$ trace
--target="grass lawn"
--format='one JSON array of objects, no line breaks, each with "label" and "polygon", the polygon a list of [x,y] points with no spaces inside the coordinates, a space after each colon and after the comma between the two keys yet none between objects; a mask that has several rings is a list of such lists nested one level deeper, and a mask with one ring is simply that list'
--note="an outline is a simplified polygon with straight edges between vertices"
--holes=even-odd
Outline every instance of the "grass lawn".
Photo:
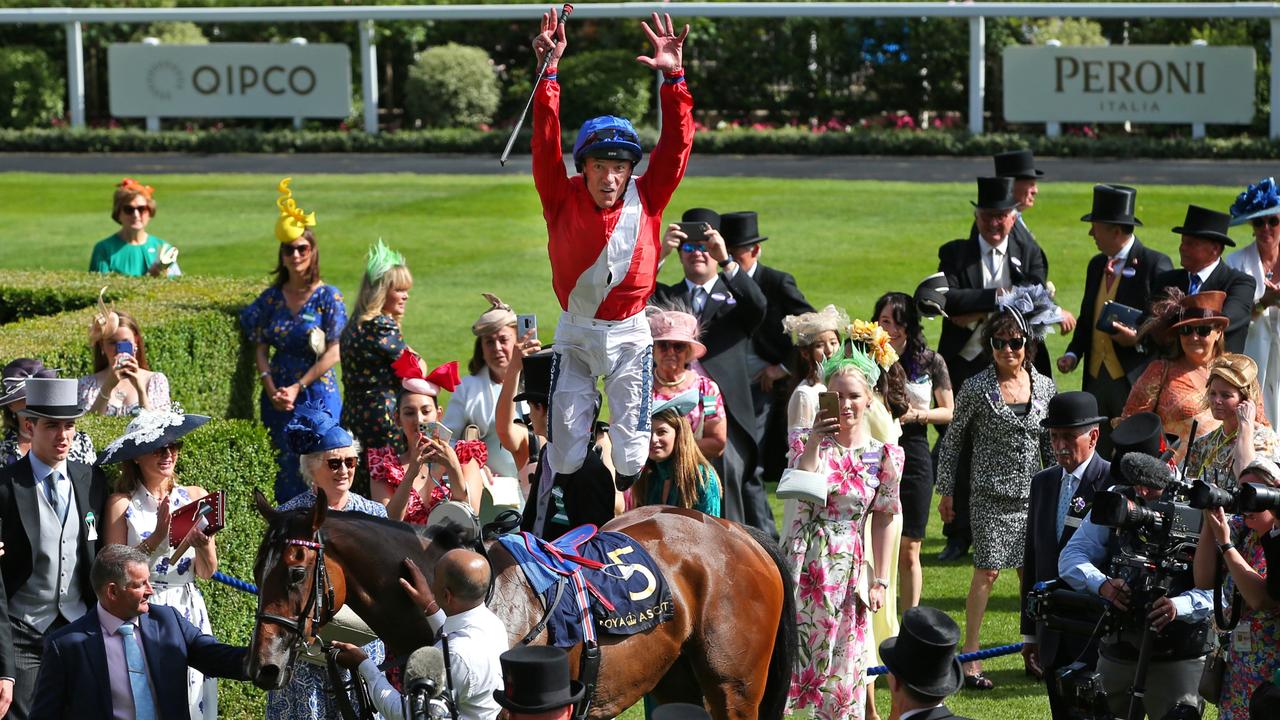
[{"label": "grass lawn", "polygon": [[[433,365],[455,358],[465,363],[472,349],[471,323],[485,307],[480,291],[493,291],[522,313],[538,313],[546,342],[557,317],[538,198],[528,177],[369,175],[349,176],[297,176],[292,184],[301,207],[316,213],[324,279],[345,291],[349,305],[354,301],[368,245],[380,237],[405,255],[417,279],[403,327],[409,343]],[[919,280],[937,269],[936,249],[942,242],[968,234],[974,183],[926,184],[839,181],[706,178],[685,180],[671,205],[670,220],[690,206],[759,211],[761,232],[769,236],[762,261],[792,272],[814,306],[836,302],[855,316],[867,317],[878,295],[891,290],[912,291]],[[283,163],[277,175],[173,175],[137,178],[156,187],[159,210],[150,230],[181,248],[180,266],[189,274],[230,275],[263,282],[274,263],[275,185],[291,169]],[[0,269],[86,268],[92,244],[117,229],[108,216],[114,175],[74,175],[0,174],[0,197],[8,198],[1,212],[9,239],[0,245]],[[1090,209],[1090,184],[1048,182],[1026,220],[1047,252],[1060,303],[1075,313],[1079,307],[1085,264],[1096,251],[1079,217]],[[962,693],[949,704],[957,713],[977,718],[1041,718],[1049,715],[1042,690],[1023,677],[1018,655],[986,661],[984,666],[998,687],[991,693]],[[1225,210],[1239,187],[1139,187],[1137,214],[1147,225],[1138,232],[1144,243],[1177,258],[1177,239],[1168,230],[1181,222],[1188,202]],[[942,608],[962,623],[971,569],[967,565],[932,561],[942,546],[935,515],[925,545],[924,602]],[[1009,572],[998,581],[984,628],[984,647],[1018,642],[1016,574]],[[661,281],[673,282],[681,276],[675,261],[662,271]],[[1055,357],[1063,351],[1066,339],[1052,335],[1048,346]],[[1061,378],[1061,389],[1079,389],[1079,374]],[[1241,246],[1250,241],[1247,228],[1234,231]],[[878,705],[887,718],[888,698],[882,688]],[[141,317],[145,331],[146,308],[127,308]],[[641,718],[634,708],[624,718]],[[927,330],[936,339],[936,321]]]}]

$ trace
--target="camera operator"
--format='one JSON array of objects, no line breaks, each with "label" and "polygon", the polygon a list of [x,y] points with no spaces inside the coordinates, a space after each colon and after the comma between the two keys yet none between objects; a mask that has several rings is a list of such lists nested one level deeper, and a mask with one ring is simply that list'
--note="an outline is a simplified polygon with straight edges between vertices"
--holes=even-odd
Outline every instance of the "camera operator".
[{"label": "camera operator", "polygon": [[[1197,587],[1210,590],[1218,583],[1217,572],[1219,555],[1230,577],[1230,583],[1243,599],[1244,608],[1225,648],[1225,670],[1219,707],[1221,720],[1243,720],[1248,717],[1250,698],[1256,688],[1269,681],[1280,666],[1280,646],[1276,643],[1280,632],[1280,604],[1268,594],[1265,579],[1267,566],[1260,540],[1275,531],[1280,525],[1274,510],[1248,511],[1228,518],[1222,506],[1204,510],[1205,524],[1196,552],[1194,568]],[[1280,485],[1280,469],[1271,460],[1256,458],[1240,473],[1239,484],[1256,483],[1272,487]],[[1228,602],[1231,596],[1224,594],[1223,600]]]},{"label": "camera operator", "polygon": [[[1142,546],[1141,530],[1108,528],[1092,522],[1092,510],[1060,555],[1059,574],[1073,589],[1098,595],[1110,603],[1113,612],[1145,614],[1144,622],[1127,623],[1101,640],[1097,666],[1111,711],[1118,717],[1127,717],[1131,692],[1138,666],[1139,649],[1147,625],[1157,632],[1143,700],[1148,718],[1163,719],[1175,706],[1197,718],[1202,704],[1198,689],[1206,656],[1212,593],[1196,587],[1191,567],[1169,571],[1169,589],[1144,608],[1136,605],[1145,599],[1134,595],[1124,577],[1108,577],[1099,567],[1110,568],[1116,555],[1136,556],[1134,549]],[[1174,474],[1162,463],[1157,463],[1157,472],[1125,471],[1131,487],[1114,489],[1142,504],[1159,500]]]},{"label": "camera operator", "polygon": [[[490,570],[485,558],[470,550],[456,549],[444,554],[436,566],[433,581],[430,586],[416,563],[406,558],[403,564],[410,579],[400,578],[400,584],[413,602],[427,614],[431,629],[447,638],[448,648],[446,663],[454,703],[460,720],[494,720],[502,710],[494,696],[494,691],[503,689],[503,678],[499,656],[508,649],[509,639],[503,622],[485,606],[485,596],[488,589]],[[334,641],[341,650],[336,661],[345,668],[358,670],[368,685],[376,709],[387,720],[404,720],[402,698],[359,647]]]}]

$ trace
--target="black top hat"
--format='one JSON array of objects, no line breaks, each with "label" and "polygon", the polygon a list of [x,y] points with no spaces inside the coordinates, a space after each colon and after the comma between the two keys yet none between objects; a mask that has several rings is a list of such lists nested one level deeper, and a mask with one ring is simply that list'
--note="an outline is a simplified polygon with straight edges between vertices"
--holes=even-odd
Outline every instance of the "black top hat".
[{"label": "black top hat", "polygon": [[25,387],[27,406],[20,414],[31,417],[41,417],[60,420],[76,419],[85,414],[86,408],[80,405],[78,397],[78,381],[73,378],[37,378],[33,377],[26,380]]},{"label": "black top hat", "polygon": [[656,707],[651,714],[651,720],[710,720],[710,715],[702,706],[685,703],[668,703]]},{"label": "black top hat", "polygon": [[1227,246],[1235,247],[1236,243],[1227,234],[1231,218],[1229,214],[1215,211],[1197,205],[1189,205],[1182,225],[1172,229],[1173,234],[1188,235],[1221,243]]},{"label": "black top hat", "polygon": [[1135,452],[1161,458],[1180,442],[1176,435],[1165,433],[1159,415],[1153,412],[1140,412],[1123,419],[1112,431],[1110,437],[1114,449],[1111,460],[1111,478],[1120,484],[1130,484],[1120,473],[1120,462],[1124,455]]},{"label": "black top hat", "polygon": [[919,284],[914,293],[913,300],[919,314],[923,317],[935,317],[940,316],[947,317],[946,309],[946,294],[949,289],[947,278],[944,273],[938,272],[926,278]]},{"label": "black top hat", "polygon": [[1035,168],[1035,161],[1032,151],[1028,149],[1023,149],[999,153],[994,156],[995,174],[999,177],[1022,179],[1036,179],[1044,176],[1044,172]]},{"label": "black top hat", "polygon": [[978,197],[977,202],[970,202],[975,208],[991,210],[1007,210],[1018,206],[1013,194],[1013,179],[1008,177],[977,177]]},{"label": "black top hat", "polygon": [[1091,212],[1080,219],[1086,222],[1100,222],[1121,225],[1143,226],[1141,222],[1134,215],[1136,204],[1136,188],[1118,185],[1098,184],[1093,187],[1093,203]]},{"label": "black top hat", "polygon": [[575,704],[584,696],[585,688],[581,682],[571,681],[568,656],[564,650],[549,646],[519,646],[500,654],[500,661],[503,672],[503,689],[493,691],[493,697],[498,704],[510,711],[530,714],[547,712]]},{"label": "black top hat", "polygon": [[769,239],[759,235],[757,213],[753,211],[745,211],[722,214],[720,218],[720,225],[719,230],[724,239],[726,248],[735,248],[758,243]]},{"label": "black top hat", "polygon": [[543,404],[547,404],[550,394],[553,358],[554,352],[550,346],[545,346],[541,351],[523,358],[522,381],[522,389],[514,398],[515,402],[530,400]]},{"label": "black top hat", "polygon": [[681,221],[690,223],[699,222],[705,223],[711,226],[711,227],[719,232],[721,223],[721,215],[715,211],[705,208],[690,208],[683,213]]},{"label": "black top hat", "polygon": [[1040,423],[1043,428],[1072,428],[1101,423],[1109,419],[1100,415],[1096,397],[1091,393],[1079,391],[1058,393],[1049,401],[1046,416]]},{"label": "black top hat", "polygon": [[0,407],[4,407],[26,398],[26,381],[30,378],[57,378],[57,370],[44,367],[40,360],[31,358],[18,358],[6,365],[0,373],[3,383],[0,387]]},{"label": "black top hat", "polygon": [[882,642],[879,647],[881,658],[889,671],[910,688],[925,695],[943,697],[953,694],[960,688],[963,680],[963,670],[956,656],[956,646],[960,638],[959,626],[945,613],[929,606],[918,606],[909,609],[904,613],[898,635]]}]

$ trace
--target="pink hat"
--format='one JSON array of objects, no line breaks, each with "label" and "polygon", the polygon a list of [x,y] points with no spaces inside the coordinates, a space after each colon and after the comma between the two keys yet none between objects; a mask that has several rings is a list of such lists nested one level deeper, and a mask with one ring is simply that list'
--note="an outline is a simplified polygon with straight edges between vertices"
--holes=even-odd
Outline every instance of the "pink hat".
[{"label": "pink hat", "polygon": [[648,320],[654,341],[671,341],[688,343],[693,349],[695,359],[704,356],[707,351],[706,346],[697,339],[700,333],[697,318],[689,313],[677,311],[651,311],[648,316]]}]

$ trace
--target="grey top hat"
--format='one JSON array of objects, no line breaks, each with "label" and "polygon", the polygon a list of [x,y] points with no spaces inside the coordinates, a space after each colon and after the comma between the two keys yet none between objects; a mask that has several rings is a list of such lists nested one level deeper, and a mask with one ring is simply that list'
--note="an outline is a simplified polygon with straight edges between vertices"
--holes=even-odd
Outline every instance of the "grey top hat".
[{"label": "grey top hat", "polygon": [[86,408],[80,405],[78,398],[78,380],[70,378],[43,378],[31,377],[25,382],[27,405],[21,414],[31,417],[41,417],[62,420],[79,418],[85,414]]}]

